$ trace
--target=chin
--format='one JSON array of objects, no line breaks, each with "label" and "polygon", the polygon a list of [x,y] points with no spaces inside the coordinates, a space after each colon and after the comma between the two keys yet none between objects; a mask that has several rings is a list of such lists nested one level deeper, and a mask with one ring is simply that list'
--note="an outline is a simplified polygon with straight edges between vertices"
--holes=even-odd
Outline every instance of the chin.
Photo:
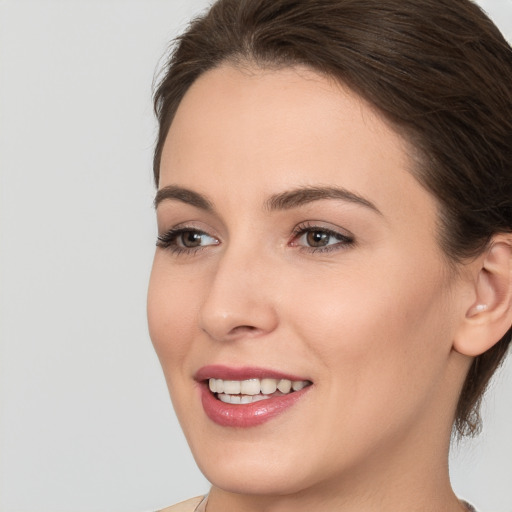
[{"label": "chin", "polygon": [[228,458],[220,463],[210,464],[198,464],[202,472],[212,485],[227,492],[248,495],[285,495],[297,493],[307,487],[308,478],[301,469],[304,464],[299,465],[288,463],[282,461],[254,459],[229,461]]},{"label": "chin", "polygon": [[[205,435],[195,443],[191,439],[190,446],[198,467],[212,485],[227,492],[248,495],[288,495],[297,493],[313,485],[322,479],[325,468],[322,465],[322,459],[314,450],[309,453],[303,439],[295,439],[292,435],[284,438],[275,432],[267,432],[255,442],[255,432],[244,439],[215,440],[215,436]],[[316,444],[312,441],[310,447]]]}]

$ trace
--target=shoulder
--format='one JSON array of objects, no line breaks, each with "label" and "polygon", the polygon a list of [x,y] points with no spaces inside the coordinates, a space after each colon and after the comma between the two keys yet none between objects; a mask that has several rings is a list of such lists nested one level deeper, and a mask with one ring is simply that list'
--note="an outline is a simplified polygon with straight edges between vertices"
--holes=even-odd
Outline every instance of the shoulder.
[{"label": "shoulder", "polygon": [[197,507],[201,502],[204,498],[204,496],[200,496],[198,497],[192,498],[161,510],[158,512],[194,512]]}]

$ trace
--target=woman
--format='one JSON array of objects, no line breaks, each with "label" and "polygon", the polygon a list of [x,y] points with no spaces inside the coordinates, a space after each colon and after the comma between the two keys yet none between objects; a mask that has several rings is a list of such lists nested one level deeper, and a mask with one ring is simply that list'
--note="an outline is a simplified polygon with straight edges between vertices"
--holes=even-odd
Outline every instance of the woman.
[{"label": "woman", "polygon": [[496,28],[472,2],[459,0],[220,0],[181,36],[156,93],[155,104],[160,126],[154,161],[158,239],[148,298],[149,330],[165,374],[174,407],[198,465],[212,484],[208,499],[195,499],[168,510],[247,511],[459,511],[473,508],[456,497],[450,485],[447,460],[452,429],[462,435],[475,434],[479,427],[478,406],[489,379],[504,358],[512,334],[512,50]]}]

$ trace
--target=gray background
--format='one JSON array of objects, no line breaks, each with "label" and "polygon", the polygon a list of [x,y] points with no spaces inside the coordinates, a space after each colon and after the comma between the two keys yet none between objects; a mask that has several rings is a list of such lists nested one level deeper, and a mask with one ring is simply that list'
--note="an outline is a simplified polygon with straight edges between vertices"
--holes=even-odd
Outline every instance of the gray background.
[{"label": "gray background", "polygon": [[[152,209],[151,153],[156,130],[151,109],[151,85],[156,65],[171,38],[184,28],[188,19],[208,3],[203,0],[130,0],[116,1],[0,0],[0,497],[1,512],[144,511],[154,509],[206,491],[209,485],[196,469],[171,408],[163,378],[146,330],[145,297],[155,238],[154,215]],[[485,404],[485,430],[481,437],[452,451],[452,476],[457,493],[474,502],[483,512],[512,512],[512,366],[510,357]],[[512,0],[480,1],[490,13],[512,41]]]}]

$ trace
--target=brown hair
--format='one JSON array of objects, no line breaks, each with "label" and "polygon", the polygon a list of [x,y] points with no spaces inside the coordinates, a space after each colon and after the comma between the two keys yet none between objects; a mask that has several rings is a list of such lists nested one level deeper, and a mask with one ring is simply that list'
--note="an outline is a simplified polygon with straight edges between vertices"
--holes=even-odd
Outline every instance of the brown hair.
[{"label": "brown hair", "polygon": [[[493,234],[512,231],[512,50],[497,28],[475,4],[467,0],[220,0],[203,16],[196,19],[176,42],[154,97],[155,110],[159,123],[159,132],[154,157],[154,177],[158,186],[161,153],[166,136],[180,102],[190,86],[202,73],[227,61],[234,63],[250,62],[263,67],[306,65],[347,85],[381,112],[413,145],[421,156],[415,172],[417,180],[439,200],[439,242],[451,262],[460,262],[485,250]],[[474,360],[466,379],[457,408],[454,426],[460,435],[474,435],[480,428],[479,405],[489,380],[505,356],[512,332],[510,328],[506,335],[492,348]]]}]

